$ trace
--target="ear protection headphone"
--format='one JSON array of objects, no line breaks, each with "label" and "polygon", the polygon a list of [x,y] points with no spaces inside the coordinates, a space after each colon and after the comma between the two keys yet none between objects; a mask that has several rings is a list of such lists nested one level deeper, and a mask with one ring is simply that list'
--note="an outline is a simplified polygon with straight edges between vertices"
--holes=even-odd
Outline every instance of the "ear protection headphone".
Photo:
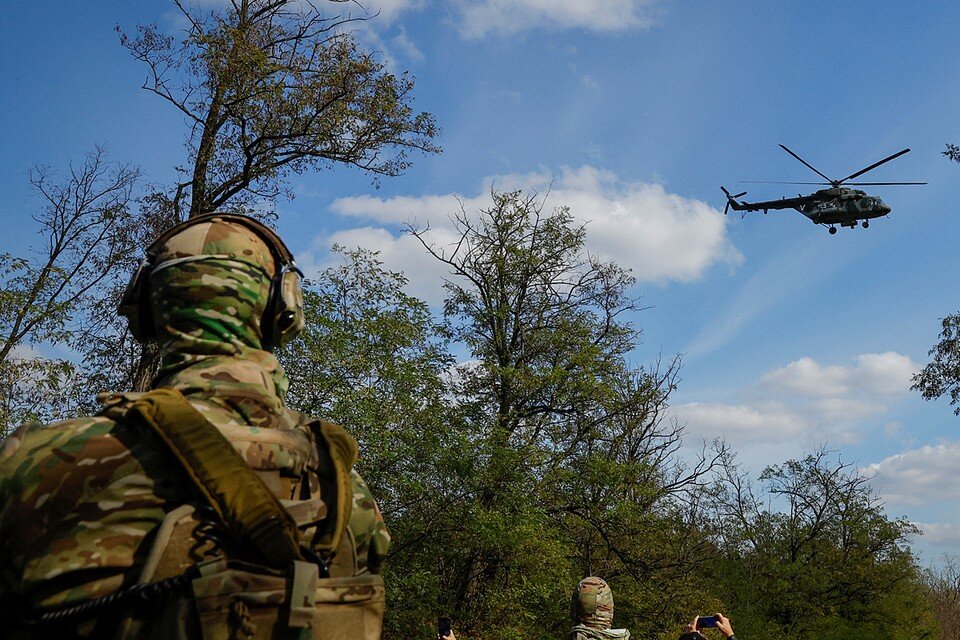
[{"label": "ear protection headphone", "polygon": [[[297,266],[290,251],[275,232],[252,218],[236,214],[213,213],[191,218],[166,231],[153,241],[146,251],[146,256],[132,277],[121,300],[118,310],[119,314],[128,318],[130,330],[135,339],[142,341],[157,339],[158,332],[153,320],[150,296],[150,278],[155,269],[159,267],[172,266],[170,261],[158,265],[156,261],[159,250],[171,237],[194,225],[217,221],[226,221],[242,225],[258,236],[269,249],[274,261],[275,273],[271,280],[269,298],[261,320],[262,345],[265,350],[272,351],[303,328],[304,322],[301,288],[303,274]],[[177,261],[203,260],[205,256],[183,258]]]}]

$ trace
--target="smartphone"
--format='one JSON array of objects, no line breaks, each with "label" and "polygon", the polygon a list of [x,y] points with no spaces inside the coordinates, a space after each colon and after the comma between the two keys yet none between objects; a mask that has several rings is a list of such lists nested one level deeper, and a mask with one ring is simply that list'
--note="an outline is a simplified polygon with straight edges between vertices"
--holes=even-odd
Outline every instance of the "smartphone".
[{"label": "smartphone", "polygon": [[697,628],[713,628],[717,626],[717,618],[714,616],[699,616],[697,623]]},{"label": "smartphone", "polygon": [[451,623],[450,618],[446,617],[439,617],[438,620],[438,634],[443,637],[450,635],[451,631]]}]

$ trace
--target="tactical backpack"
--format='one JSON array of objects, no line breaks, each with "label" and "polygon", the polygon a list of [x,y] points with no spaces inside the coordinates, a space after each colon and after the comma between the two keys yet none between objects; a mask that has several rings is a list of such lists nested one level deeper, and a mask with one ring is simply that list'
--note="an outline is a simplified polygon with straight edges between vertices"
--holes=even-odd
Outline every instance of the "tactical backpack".
[{"label": "tactical backpack", "polygon": [[[350,526],[354,486],[351,468],[356,456],[356,442],[338,426],[320,421],[309,424],[313,438],[302,432],[215,426],[204,418],[178,390],[159,388],[145,394],[118,394],[108,415],[138,425],[163,441],[201,498],[168,512],[157,532],[137,584],[110,595],[63,610],[45,613],[43,622],[65,621],[95,611],[97,618],[95,632],[109,616],[116,640],[173,639],[187,640],[267,639],[376,640],[380,638],[385,595],[382,577],[360,566],[354,532]],[[319,477],[318,487],[298,486],[308,469]],[[238,451],[253,447],[261,464],[251,466]],[[275,496],[293,489],[299,499],[282,501]],[[112,622],[122,615],[117,627]]]}]

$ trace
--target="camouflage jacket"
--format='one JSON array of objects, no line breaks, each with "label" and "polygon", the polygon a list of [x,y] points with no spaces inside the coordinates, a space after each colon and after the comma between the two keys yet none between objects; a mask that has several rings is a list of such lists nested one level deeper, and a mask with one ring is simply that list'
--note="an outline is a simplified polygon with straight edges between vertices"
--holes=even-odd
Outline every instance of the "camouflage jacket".
[{"label": "camouflage jacket", "polygon": [[[188,502],[200,503],[181,470],[155,436],[124,420],[122,415],[137,394],[105,394],[100,397],[105,406],[98,415],[47,425],[27,424],[7,439],[0,451],[0,603],[42,607],[70,604],[108,594],[138,581],[157,529],[167,513]],[[159,382],[159,386],[176,388],[223,433],[280,499],[314,499],[323,495],[322,447],[308,418],[284,407],[273,380],[284,376],[273,356],[263,351],[248,353],[242,358],[210,356],[186,360]],[[354,500],[349,529],[331,567],[331,576],[377,572],[390,540],[374,499],[359,475],[353,472]],[[319,509],[314,515],[320,522],[325,514]]]}]

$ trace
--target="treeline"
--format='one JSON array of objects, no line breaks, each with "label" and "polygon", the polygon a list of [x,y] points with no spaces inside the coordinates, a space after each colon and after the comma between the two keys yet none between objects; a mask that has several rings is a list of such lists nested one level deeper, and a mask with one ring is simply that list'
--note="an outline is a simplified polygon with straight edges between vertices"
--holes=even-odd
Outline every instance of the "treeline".
[{"label": "treeline", "polygon": [[[341,264],[322,273],[309,289],[310,328],[283,353],[295,406],[341,421],[356,433],[362,444],[362,470],[380,498],[395,541],[388,570],[389,604],[386,638],[429,637],[437,614],[450,614],[464,637],[489,639],[556,638],[566,635],[571,587],[587,573],[604,576],[617,596],[616,622],[642,638],[675,638],[682,622],[697,612],[728,611],[744,638],[937,638],[935,581],[921,572],[908,546],[917,528],[902,519],[889,518],[860,471],[825,450],[767,468],[754,484],[735,466],[733,454],[720,440],[703,449],[681,445],[682,427],[669,418],[668,400],[677,382],[678,360],[637,368],[628,360],[640,334],[626,317],[635,307],[631,277],[615,265],[598,261],[583,250],[584,232],[564,207],[546,214],[541,200],[519,192],[494,193],[490,209],[456,216],[459,240],[448,248],[425,245],[450,271],[443,317],[435,320],[425,303],[403,293],[404,275],[386,271],[374,253],[341,249]],[[468,349],[468,360],[454,365],[452,348]]]}]

